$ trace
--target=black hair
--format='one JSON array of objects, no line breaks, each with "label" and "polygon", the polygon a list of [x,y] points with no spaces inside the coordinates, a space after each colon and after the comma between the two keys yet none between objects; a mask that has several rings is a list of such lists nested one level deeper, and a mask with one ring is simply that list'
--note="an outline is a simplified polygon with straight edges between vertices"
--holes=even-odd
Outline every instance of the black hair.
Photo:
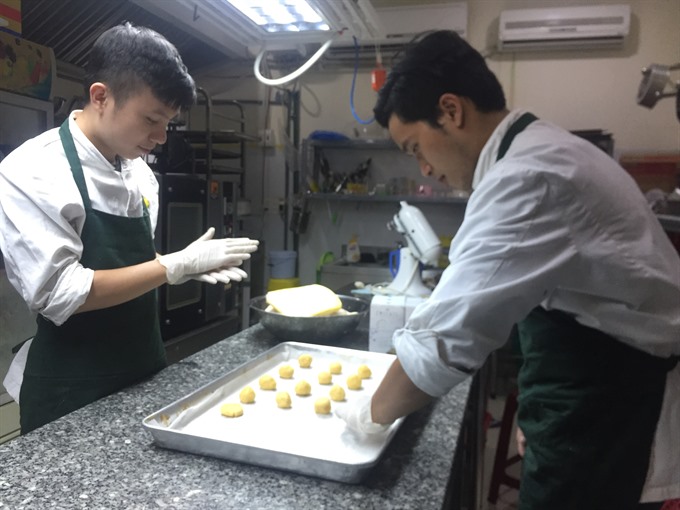
[{"label": "black hair", "polygon": [[429,33],[406,49],[404,56],[394,67],[380,91],[374,110],[375,118],[380,125],[386,128],[393,113],[403,122],[427,121],[433,127],[440,127],[438,120],[441,114],[438,102],[443,94],[450,93],[470,99],[480,112],[502,111],[506,105],[503,89],[495,75],[489,70],[483,57],[454,31],[442,30]]},{"label": "black hair", "polygon": [[105,31],[95,42],[90,53],[84,84],[85,90],[85,97],[89,98],[89,89],[94,82],[103,82],[109,87],[118,107],[144,86],[148,86],[156,98],[170,108],[186,109],[196,102],[196,89],[194,81],[183,62],[176,48],[160,34],[150,28],[134,26],[127,22]]}]

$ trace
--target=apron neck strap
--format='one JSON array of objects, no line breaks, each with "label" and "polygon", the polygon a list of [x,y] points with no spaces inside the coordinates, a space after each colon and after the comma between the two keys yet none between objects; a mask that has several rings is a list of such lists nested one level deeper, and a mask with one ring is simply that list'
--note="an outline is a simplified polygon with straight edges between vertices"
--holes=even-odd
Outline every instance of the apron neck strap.
[{"label": "apron neck strap", "polygon": [[523,131],[529,124],[538,119],[534,114],[527,112],[518,118],[510,127],[502,139],[500,144],[496,161],[498,161],[504,157],[516,135]]},{"label": "apron neck strap", "polygon": [[67,117],[60,127],[59,132],[62,144],[74,178],[82,198],[85,209],[91,209],[91,203],[84,177],[82,166],[79,158],[77,152],[73,138],[69,128],[69,121],[70,117]]}]

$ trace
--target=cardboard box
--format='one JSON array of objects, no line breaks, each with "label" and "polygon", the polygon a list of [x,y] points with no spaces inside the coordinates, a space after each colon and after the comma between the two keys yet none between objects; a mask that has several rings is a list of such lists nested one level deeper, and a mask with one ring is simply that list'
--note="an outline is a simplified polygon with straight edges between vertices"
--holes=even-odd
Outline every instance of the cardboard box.
[{"label": "cardboard box", "polygon": [[369,351],[388,353],[389,352],[393,353],[392,337],[395,331],[403,327],[417,305],[427,300],[425,298],[406,296],[384,295],[376,295],[372,298],[369,316]]},{"label": "cardboard box", "polygon": [[661,190],[666,193],[672,192],[676,187],[680,186],[680,153],[635,153],[633,154],[625,154],[621,156],[619,163],[633,178],[643,192],[656,188]]}]

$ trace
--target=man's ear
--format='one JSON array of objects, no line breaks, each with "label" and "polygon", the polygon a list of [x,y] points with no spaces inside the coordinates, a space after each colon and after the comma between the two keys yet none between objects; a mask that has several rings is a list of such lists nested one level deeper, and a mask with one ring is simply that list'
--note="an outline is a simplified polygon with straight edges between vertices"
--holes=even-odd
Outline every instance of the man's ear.
[{"label": "man's ear", "polygon": [[440,123],[443,125],[445,121],[453,122],[458,127],[462,126],[464,119],[464,114],[462,102],[460,97],[454,94],[448,93],[444,93],[439,100],[438,105],[441,112]]},{"label": "man's ear", "polygon": [[89,90],[90,96],[90,104],[96,111],[101,112],[104,108],[110,99],[110,92],[105,84],[100,82],[96,82],[91,85]]}]

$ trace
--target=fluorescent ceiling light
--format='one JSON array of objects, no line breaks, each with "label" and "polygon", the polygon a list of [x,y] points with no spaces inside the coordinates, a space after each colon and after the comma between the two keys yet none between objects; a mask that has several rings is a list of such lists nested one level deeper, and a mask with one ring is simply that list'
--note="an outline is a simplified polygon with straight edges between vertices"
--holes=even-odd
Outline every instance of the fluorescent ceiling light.
[{"label": "fluorescent ceiling light", "polygon": [[226,0],[253,22],[269,33],[317,31],[330,31],[330,27],[327,21],[305,0]]}]

